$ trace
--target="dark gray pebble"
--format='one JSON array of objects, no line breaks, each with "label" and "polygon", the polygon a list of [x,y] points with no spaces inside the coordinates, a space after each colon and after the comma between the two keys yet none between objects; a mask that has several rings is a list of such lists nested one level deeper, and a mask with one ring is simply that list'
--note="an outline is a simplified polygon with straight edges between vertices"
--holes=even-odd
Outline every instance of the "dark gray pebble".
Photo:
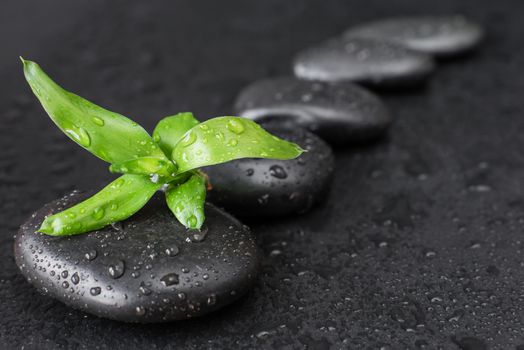
[{"label": "dark gray pebble", "polygon": [[227,305],[240,297],[252,286],[258,271],[259,253],[253,236],[248,229],[231,216],[211,205],[206,204],[206,222],[202,231],[189,231],[179,224],[164,204],[162,196],[156,196],[141,211],[122,223],[89,233],[66,237],[53,237],[35,232],[46,215],[54,213],[77,202],[85,196],[74,193],[47,205],[32,216],[21,228],[15,239],[15,252],[16,262],[24,276],[40,291],[73,307],[98,316],[121,321],[147,323],[185,319],[206,314]]},{"label": "dark gray pebble", "polygon": [[436,16],[406,17],[386,19],[371,22],[360,25],[350,29],[345,33],[345,37],[354,37],[375,39],[391,41],[395,43],[403,45],[411,49],[439,56],[454,56],[469,51],[478,45],[483,36],[483,29],[477,24],[460,15],[449,15],[447,16]]},{"label": "dark gray pebble", "polygon": [[379,98],[370,92],[350,82],[330,83],[302,80],[291,77],[282,77],[258,81],[245,88],[238,97],[235,104],[235,114],[257,121],[272,120],[290,120],[303,127],[307,128],[329,142],[339,144],[367,141],[381,135],[391,123],[391,118],[387,109]]},{"label": "dark gray pebble", "polygon": [[302,128],[271,124],[267,124],[263,127],[270,132],[284,139],[295,142],[308,151],[295,160],[275,160],[246,158],[206,168],[203,170],[208,174],[212,189],[207,193],[210,201],[238,215],[258,218],[273,217],[305,212],[326,195],[331,181],[334,164],[334,158],[330,147],[318,137]]},{"label": "dark gray pebble", "polygon": [[435,69],[434,61],[429,55],[406,48],[402,46],[388,42],[362,38],[336,38],[328,41],[318,46],[304,50],[295,57],[294,64],[294,72],[297,77],[309,80],[332,81],[339,81],[348,80],[380,87],[399,87],[412,86],[423,82]]}]

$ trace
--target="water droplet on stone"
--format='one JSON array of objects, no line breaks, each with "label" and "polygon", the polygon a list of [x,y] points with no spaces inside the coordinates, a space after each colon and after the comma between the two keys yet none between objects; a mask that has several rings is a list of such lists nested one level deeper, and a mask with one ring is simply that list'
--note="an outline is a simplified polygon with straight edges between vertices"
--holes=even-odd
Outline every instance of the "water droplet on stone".
[{"label": "water droplet on stone", "polygon": [[165,251],[168,256],[173,257],[179,254],[179,248],[175,245],[172,246],[167,248],[166,249]]},{"label": "water droplet on stone", "polygon": [[99,287],[93,287],[90,289],[90,293],[92,296],[96,296],[100,294],[101,292],[101,288]]},{"label": "water droplet on stone", "polygon": [[200,230],[201,231],[196,230],[189,237],[191,241],[192,242],[196,243],[204,241],[207,235],[208,231],[208,229],[206,225],[205,227]]},{"label": "water droplet on stone", "polygon": [[178,274],[174,273],[171,273],[166,275],[161,278],[161,282],[165,285],[163,286],[169,286],[180,283],[179,282],[179,278]]},{"label": "water droplet on stone", "polygon": [[76,285],[78,284],[80,280],[79,276],[77,272],[75,272],[71,277],[71,279],[72,283]]},{"label": "water droplet on stone", "polygon": [[146,313],[146,309],[142,306],[137,306],[135,309],[135,313],[139,316],[144,316]]},{"label": "water droplet on stone", "polygon": [[145,286],[143,282],[142,282],[139,288],[140,293],[144,295],[146,295],[146,296],[151,294],[151,290]]},{"label": "water droplet on stone", "polygon": [[207,304],[210,306],[215,305],[217,301],[217,298],[215,294],[210,294],[207,299]]},{"label": "water droplet on stone", "polygon": [[125,264],[122,260],[118,260],[117,262],[108,266],[108,272],[111,277],[115,279],[116,279],[120,277],[124,274],[125,270]]},{"label": "water droplet on stone", "polygon": [[274,165],[269,168],[270,175],[274,177],[279,179],[283,179],[287,178],[287,174],[286,172],[281,166],[277,165]]},{"label": "water droplet on stone", "polygon": [[85,254],[85,259],[89,261],[90,261],[94,260],[97,256],[97,251],[95,250],[91,250]]}]

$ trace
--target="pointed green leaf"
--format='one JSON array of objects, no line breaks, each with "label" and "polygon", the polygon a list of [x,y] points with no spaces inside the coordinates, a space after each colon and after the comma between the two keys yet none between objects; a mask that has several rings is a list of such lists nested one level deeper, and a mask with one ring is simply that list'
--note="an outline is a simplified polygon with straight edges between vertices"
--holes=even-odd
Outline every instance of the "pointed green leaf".
[{"label": "pointed green leaf", "polygon": [[71,139],[98,157],[108,162],[113,163],[125,161],[137,157],[151,156],[163,158],[164,154],[145,130],[135,122],[119,114],[107,110],[63,89],[52,80],[40,67],[37,63],[22,59],[25,77],[31,88],[48,114],[58,127]]},{"label": "pointed green leaf", "polygon": [[116,173],[133,174],[137,174],[149,176],[153,182],[159,182],[161,179],[164,183],[173,180],[176,174],[176,168],[172,162],[164,158],[148,157],[142,157],[129,160],[124,162],[113,164],[109,168],[111,172]]},{"label": "pointed green leaf", "polygon": [[166,199],[168,206],[176,217],[185,227],[193,229],[200,229],[204,221],[204,208],[206,192],[205,178],[200,174],[195,172],[187,181],[181,184],[177,185],[170,184],[166,191]]},{"label": "pointed green leaf", "polygon": [[157,125],[153,133],[153,138],[168,157],[170,157],[174,147],[186,132],[199,123],[199,121],[189,112],[175,114],[176,115],[163,118]]},{"label": "pointed green leaf", "polygon": [[100,229],[112,223],[124,220],[132,215],[142,208],[153,195],[161,186],[150,181],[148,177],[137,175],[126,174],[118,178],[92,197],[70,208],[46,218],[38,231],[49,235],[58,236],[72,235]]},{"label": "pointed green leaf", "polygon": [[195,126],[185,134],[175,147],[172,153],[172,160],[178,165],[178,171],[182,172],[201,167],[225,162],[241,158],[247,158],[292,159],[298,157],[303,151],[298,145],[281,139],[269,133],[253,121],[236,117],[218,117],[206,121]]}]

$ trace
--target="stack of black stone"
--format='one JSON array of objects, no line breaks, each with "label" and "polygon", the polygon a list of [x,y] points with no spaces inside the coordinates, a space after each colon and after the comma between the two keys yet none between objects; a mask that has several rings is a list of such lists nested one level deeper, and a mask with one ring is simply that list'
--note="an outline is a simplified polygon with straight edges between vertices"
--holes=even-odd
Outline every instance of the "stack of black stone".
[{"label": "stack of black stone", "polygon": [[[398,88],[417,85],[426,81],[436,66],[434,57],[448,59],[472,51],[483,37],[482,28],[461,16],[388,19],[361,25],[350,29],[341,36],[299,53],[292,64],[295,77],[275,77],[253,83],[240,93],[234,107],[235,114],[258,121],[273,134],[299,144],[308,151],[296,159],[289,161],[258,159],[243,159],[205,169],[211,181],[210,201],[243,218],[265,219],[306,212],[327,195],[334,165],[334,157],[330,146],[345,147],[374,141],[383,136],[392,122],[392,118],[381,99],[362,86],[374,88]],[[50,237],[36,232],[44,217],[77,203],[86,196],[75,192],[42,208],[20,229],[15,242],[16,261],[25,277],[41,291],[71,306],[102,317],[131,322],[158,322],[189,318],[209,313],[237,299],[251,287],[256,279],[260,257],[253,234],[234,218],[211,204],[206,205],[206,225],[202,231],[189,232],[174,219],[161,200],[156,198],[137,214],[121,223],[87,234],[70,237]]]},{"label": "stack of black stone", "polygon": [[245,159],[206,169],[214,187],[210,194],[211,200],[238,215],[246,216],[267,217],[305,212],[316,202],[320,200],[328,187],[333,167],[333,154],[327,143],[338,147],[374,141],[386,132],[392,121],[392,117],[380,98],[356,83],[373,88],[400,88],[418,86],[427,80],[436,67],[434,58],[451,58],[470,52],[482,39],[483,33],[478,25],[459,15],[438,17],[394,18],[363,24],[347,30],[341,37],[332,39],[297,54],[293,63],[294,77],[275,77],[256,82],[245,88],[238,96],[234,108],[237,115],[262,123],[273,133],[302,145],[309,151],[296,160],[281,162],[266,160]]}]

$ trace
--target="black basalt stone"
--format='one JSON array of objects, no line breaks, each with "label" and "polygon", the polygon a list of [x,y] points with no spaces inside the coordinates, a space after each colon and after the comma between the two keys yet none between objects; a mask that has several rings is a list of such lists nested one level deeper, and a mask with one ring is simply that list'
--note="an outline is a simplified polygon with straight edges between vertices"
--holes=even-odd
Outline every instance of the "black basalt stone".
[{"label": "black basalt stone", "polygon": [[376,39],[389,41],[406,46],[411,49],[443,57],[455,56],[471,50],[478,45],[483,36],[483,29],[477,24],[460,15],[449,15],[447,16],[429,16],[392,18],[375,21],[363,24],[350,29],[345,34],[346,37],[354,37]]},{"label": "black basalt stone", "polygon": [[434,61],[429,55],[409,49],[393,43],[374,39],[346,37],[330,40],[318,46],[307,49],[299,53],[295,58],[293,68],[296,76],[303,79],[326,81],[339,81],[348,80],[380,87],[399,87],[412,86],[423,82],[435,69]]},{"label": "black basalt stone", "polygon": [[334,158],[330,147],[318,137],[303,128],[272,124],[263,125],[266,130],[284,139],[295,142],[308,151],[297,158],[292,160],[275,160],[246,158],[206,168],[204,170],[208,175],[212,188],[208,193],[208,200],[240,216],[263,218],[264,217],[274,217],[305,212],[326,195],[330,185],[334,164]]},{"label": "black basalt stone", "polygon": [[273,120],[291,120],[297,124],[310,130],[330,143],[339,144],[368,141],[381,135],[391,123],[391,117],[388,110],[379,98],[370,92],[350,82],[330,83],[302,80],[291,77],[281,77],[258,81],[245,88],[239,95],[235,104],[235,110],[237,114],[256,121]]},{"label": "black basalt stone", "polygon": [[139,212],[126,221],[94,232],[66,237],[53,237],[35,232],[46,215],[54,213],[77,202],[86,197],[75,192],[70,195],[46,205],[23,224],[15,239],[15,258],[22,274],[40,291],[73,307],[98,316],[126,322],[152,323],[183,319],[203,315],[218,309],[236,300],[251,287],[257,275],[259,262],[259,253],[253,236],[248,229],[231,216],[211,205],[206,203],[206,222],[202,231],[187,231],[171,214],[161,198],[155,197]]}]

